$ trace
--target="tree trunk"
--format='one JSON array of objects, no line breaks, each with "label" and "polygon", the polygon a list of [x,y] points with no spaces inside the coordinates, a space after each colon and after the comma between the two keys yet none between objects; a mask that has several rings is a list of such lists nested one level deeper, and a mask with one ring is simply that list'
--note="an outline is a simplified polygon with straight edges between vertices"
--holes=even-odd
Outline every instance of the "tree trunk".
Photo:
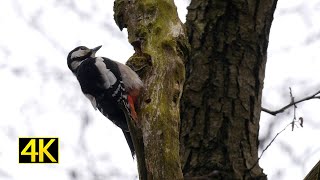
[{"label": "tree trunk", "polygon": [[176,8],[172,0],[116,0],[114,5],[115,19],[120,29],[127,27],[129,38],[129,42],[135,47],[135,54],[132,56],[127,64],[138,73],[144,82],[145,92],[140,96],[140,100],[138,112],[139,122],[138,127],[130,123],[129,127],[133,136],[133,140],[137,153],[138,166],[140,179],[153,179],[157,180],[164,179],[183,179],[183,176],[180,163],[179,144],[180,100],[183,88],[183,84],[185,79],[185,69],[183,61],[187,52],[187,42],[183,27],[178,17]]},{"label": "tree trunk", "polygon": [[[266,64],[269,33],[277,0],[200,0],[192,0],[188,10],[186,27],[191,49],[189,52],[189,45],[185,38],[184,29],[177,15],[173,0],[116,0],[114,8],[115,12],[115,19],[119,27],[128,29],[129,41],[135,48],[135,54],[130,58],[128,65],[138,73],[145,83],[145,91],[140,98],[138,113],[140,121],[138,127],[130,122],[129,126],[137,152],[137,156],[140,179],[183,179],[218,179],[267,179],[257,162],[258,156],[258,138],[262,91]],[[180,138],[180,159],[179,156],[179,114],[181,115]],[[180,99],[185,76],[185,68],[187,74],[180,106]],[[182,62],[186,59],[184,67]]]},{"label": "tree trunk", "polygon": [[258,138],[262,91],[266,64],[269,33],[277,1],[273,0],[200,0],[192,0],[188,10],[186,26],[191,49],[190,56],[186,64],[186,81],[181,102],[181,126],[180,130],[181,156],[183,172],[186,179],[202,178],[206,179],[266,179],[265,174],[256,162],[258,158]]}]

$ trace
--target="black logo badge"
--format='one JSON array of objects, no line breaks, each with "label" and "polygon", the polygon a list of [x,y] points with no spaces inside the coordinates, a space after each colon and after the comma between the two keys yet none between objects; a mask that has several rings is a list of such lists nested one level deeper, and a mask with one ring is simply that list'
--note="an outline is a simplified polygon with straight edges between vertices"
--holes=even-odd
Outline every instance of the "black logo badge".
[{"label": "black logo badge", "polygon": [[59,139],[57,138],[44,138],[38,137],[36,138],[19,138],[19,163],[59,163]]}]

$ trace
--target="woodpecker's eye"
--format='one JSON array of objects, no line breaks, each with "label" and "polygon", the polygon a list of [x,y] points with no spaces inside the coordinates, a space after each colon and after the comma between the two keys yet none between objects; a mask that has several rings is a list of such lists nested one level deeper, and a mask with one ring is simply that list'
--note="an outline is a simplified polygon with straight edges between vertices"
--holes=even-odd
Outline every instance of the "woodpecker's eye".
[{"label": "woodpecker's eye", "polygon": [[79,46],[81,47],[78,47],[73,51],[71,55],[71,59],[85,56],[89,53],[88,48],[84,46]]}]

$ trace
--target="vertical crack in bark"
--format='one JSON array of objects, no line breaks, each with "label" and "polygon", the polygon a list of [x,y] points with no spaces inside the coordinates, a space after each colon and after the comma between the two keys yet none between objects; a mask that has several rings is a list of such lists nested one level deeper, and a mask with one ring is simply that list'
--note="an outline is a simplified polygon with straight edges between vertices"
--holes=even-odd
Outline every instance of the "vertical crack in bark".
[{"label": "vertical crack in bark", "polygon": [[[258,139],[261,98],[266,60],[266,54],[269,33],[276,1],[234,0],[227,1],[219,0],[215,1],[211,0],[198,1],[192,0],[188,10],[186,26],[191,47],[191,54],[186,64],[187,78],[181,103],[181,127],[180,131],[181,153],[184,174],[189,176],[196,176],[208,174],[215,170],[219,170],[222,178],[241,179],[260,177],[266,178],[259,166],[248,173],[248,169],[258,157]],[[192,124],[193,128],[187,127]],[[200,111],[204,115],[199,115]],[[205,70],[209,67],[209,71]]]}]

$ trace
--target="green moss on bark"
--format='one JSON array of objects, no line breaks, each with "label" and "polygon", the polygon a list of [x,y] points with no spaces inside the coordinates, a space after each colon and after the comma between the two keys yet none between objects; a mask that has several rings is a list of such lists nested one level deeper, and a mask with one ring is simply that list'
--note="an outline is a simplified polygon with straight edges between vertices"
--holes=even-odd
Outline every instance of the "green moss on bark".
[{"label": "green moss on bark", "polygon": [[[127,27],[129,41],[134,47],[136,52],[130,59],[128,63],[141,77],[145,85],[145,90],[140,99],[138,114],[141,123],[141,127],[144,150],[143,154],[144,159],[136,158],[140,161],[144,161],[147,174],[144,178],[140,176],[141,179],[183,179],[180,163],[179,150],[179,129],[180,117],[179,104],[185,77],[184,59],[187,55],[188,43],[185,36],[184,30],[177,14],[176,8],[172,0],[149,0],[131,1],[115,0],[115,20],[119,26]],[[139,169],[139,175],[143,170]]]}]

